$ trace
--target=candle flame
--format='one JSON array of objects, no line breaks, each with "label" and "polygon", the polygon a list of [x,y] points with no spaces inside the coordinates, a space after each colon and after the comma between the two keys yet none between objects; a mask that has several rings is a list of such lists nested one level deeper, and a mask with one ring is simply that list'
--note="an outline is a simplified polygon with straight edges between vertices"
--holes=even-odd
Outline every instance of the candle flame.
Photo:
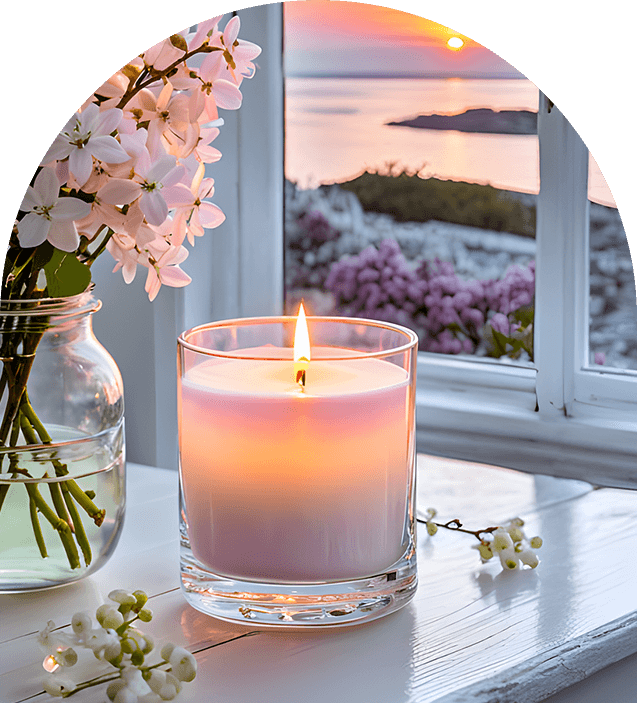
[{"label": "candle flame", "polygon": [[300,306],[295,329],[294,344],[294,371],[295,381],[304,390],[306,379],[306,373],[311,357],[309,336],[305,313],[302,302]]}]

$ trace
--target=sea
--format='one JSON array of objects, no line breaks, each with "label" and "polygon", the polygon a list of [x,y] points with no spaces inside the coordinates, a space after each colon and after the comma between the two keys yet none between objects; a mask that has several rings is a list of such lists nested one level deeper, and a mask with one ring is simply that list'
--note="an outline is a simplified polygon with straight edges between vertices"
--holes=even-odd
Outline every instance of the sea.
[{"label": "sea", "polygon": [[[428,177],[485,184],[511,191],[534,193],[539,192],[538,136],[467,133],[452,130],[433,130],[399,126],[387,126],[386,122],[409,119],[422,114],[456,114],[472,108],[490,108],[496,110],[538,110],[539,92],[535,85],[526,79],[288,77],[285,84],[285,175],[302,188],[314,188],[319,185],[347,180],[366,170],[385,172],[390,168],[395,172],[404,169]],[[613,197],[592,155],[589,162],[589,199],[615,208]]]}]

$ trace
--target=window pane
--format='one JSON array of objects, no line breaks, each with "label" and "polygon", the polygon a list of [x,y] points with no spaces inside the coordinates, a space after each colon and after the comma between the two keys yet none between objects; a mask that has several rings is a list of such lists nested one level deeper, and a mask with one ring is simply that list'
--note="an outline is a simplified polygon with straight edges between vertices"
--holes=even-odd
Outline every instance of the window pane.
[{"label": "window pane", "polygon": [[589,363],[593,366],[601,366],[637,370],[637,311],[634,274],[628,243],[621,219],[612,195],[594,159],[590,154],[589,165],[590,234],[590,304]]},{"label": "window pane", "polygon": [[[385,8],[343,2],[323,4],[320,15],[307,3],[285,4],[286,128],[286,312],[295,313],[302,297],[313,314],[332,313],[382,319],[409,326],[418,332],[422,351],[513,357],[525,363],[532,360],[535,235],[535,195],[539,189],[537,127],[538,89],[495,55],[463,36],[464,48],[452,52],[446,41],[457,34],[428,20]],[[392,47],[387,48],[387,25],[393,28]]]}]

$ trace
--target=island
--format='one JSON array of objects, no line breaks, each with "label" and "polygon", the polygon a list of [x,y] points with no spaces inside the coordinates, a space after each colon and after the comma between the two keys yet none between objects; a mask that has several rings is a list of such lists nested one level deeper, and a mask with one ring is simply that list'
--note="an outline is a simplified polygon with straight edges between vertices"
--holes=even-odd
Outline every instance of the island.
[{"label": "island", "polygon": [[529,135],[537,134],[537,112],[525,110],[506,110],[498,111],[488,108],[467,109],[464,113],[448,115],[440,114],[420,115],[415,118],[385,123],[389,126],[399,126],[423,129],[446,130],[455,130],[463,132],[498,134]]}]

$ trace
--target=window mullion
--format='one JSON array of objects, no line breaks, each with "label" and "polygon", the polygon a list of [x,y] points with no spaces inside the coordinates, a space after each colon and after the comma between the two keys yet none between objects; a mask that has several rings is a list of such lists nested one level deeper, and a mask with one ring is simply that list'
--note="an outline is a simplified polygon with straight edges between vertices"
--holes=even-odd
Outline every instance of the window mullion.
[{"label": "window mullion", "polygon": [[587,350],[588,320],[588,150],[577,133],[556,107],[542,94],[538,122],[541,185],[537,208],[536,244],[537,249],[536,276],[535,357],[538,370],[536,391],[539,413],[547,418],[557,415],[569,415],[574,397],[574,373],[584,366]]},{"label": "window mullion", "polygon": [[254,61],[258,66],[256,80],[244,82],[245,96],[238,120],[239,216],[240,277],[239,287],[241,316],[278,315],[283,313],[284,277],[283,198],[284,178],[283,51],[283,4],[271,3],[240,11],[243,33],[262,48],[262,54]]}]

